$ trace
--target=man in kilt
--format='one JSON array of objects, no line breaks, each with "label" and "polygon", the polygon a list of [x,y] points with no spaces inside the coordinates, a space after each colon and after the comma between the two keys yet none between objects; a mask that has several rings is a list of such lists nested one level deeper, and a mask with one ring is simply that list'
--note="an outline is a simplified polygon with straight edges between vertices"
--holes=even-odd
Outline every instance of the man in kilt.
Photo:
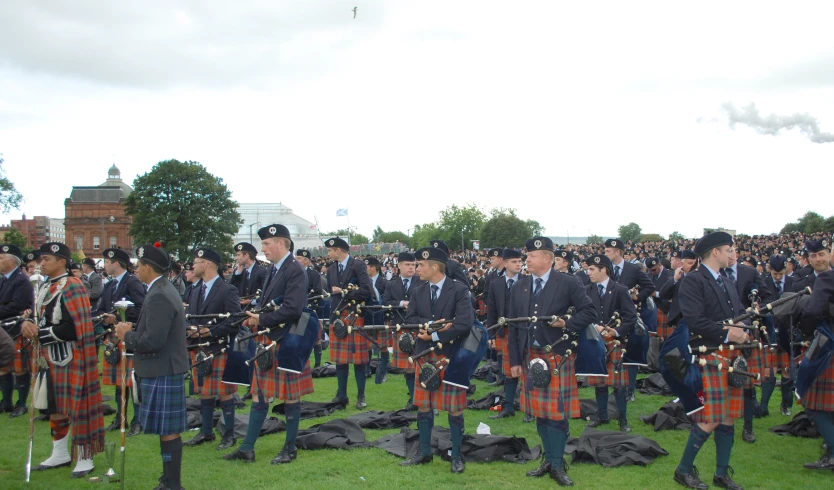
[{"label": "man in kilt", "polygon": [[[416,288],[424,283],[416,274],[416,256],[409,252],[400,252],[397,257],[397,267],[400,274],[389,281],[383,296],[383,305],[408,308],[410,295]],[[403,335],[413,336],[412,332],[404,331],[391,336],[391,344],[393,348],[392,366],[405,371],[404,377],[409,396],[405,409],[412,411],[418,409],[414,403],[415,376],[414,367],[407,362],[408,354],[403,353],[399,346],[399,337]],[[392,311],[391,320],[392,324],[400,324],[405,323],[405,312],[401,309]]]},{"label": "man in kilt", "polygon": [[[563,457],[564,449],[569,433],[568,419],[579,417],[579,402],[574,367],[575,355],[566,356],[569,342],[557,343],[551,353],[545,353],[545,346],[553,344],[567,332],[579,332],[593,322],[598,321],[597,313],[585,290],[577,279],[566,274],[557,273],[552,269],[554,250],[552,241],[548,237],[538,236],[526,241],[528,275],[520,277],[519,282],[512,287],[508,317],[541,317],[555,315],[565,315],[572,305],[575,309],[574,315],[567,321],[560,319],[552,323],[544,322],[522,322],[510,324],[508,346],[512,377],[523,377],[527,396],[527,404],[536,421],[544,450],[542,463],[538,469],[528,472],[527,476],[540,477],[547,474],[561,486],[572,486],[574,482],[567,476],[567,467]],[[535,358],[545,359],[551,371],[564,360],[558,375],[552,375],[548,386],[535,388],[528,367],[529,360]]]},{"label": "man in kilt", "polygon": [[[20,321],[11,326],[4,327],[11,337],[15,339],[15,354],[13,363],[6,366],[0,366],[0,390],[2,397],[0,404],[0,412],[11,412],[10,417],[14,418],[26,414],[26,404],[31,383],[30,370],[30,363],[32,351],[31,342],[20,334]],[[22,315],[24,311],[34,309],[34,293],[27,274],[22,268],[22,252],[17,246],[3,243],[0,247],[0,322]],[[18,398],[17,404],[12,405],[13,389],[17,388]]]},{"label": "man in kilt", "polygon": [[[780,411],[783,416],[790,416],[793,399],[794,384],[789,371],[790,363],[789,353],[782,348],[777,342],[776,331],[769,331],[771,348],[766,350],[766,370],[763,374],[762,387],[761,412],[762,418],[769,415],[768,405],[772,394],[775,389],[777,371],[781,371],[782,379],[780,388],[781,392],[781,398]],[[774,255],[769,258],[770,273],[765,276],[764,283],[774,299],[779,299],[784,292],[793,290],[793,278],[786,275],[786,258],[781,255]],[[787,325],[781,328],[791,328]]]},{"label": "man in kilt", "polygon": [[[263,284],[266,272],[265,268],[260,265],[257,260],[257,249],[251,244],[247,242],[241,242],[234,245],[236,266],[234,272],[229,280],[230,284],[237,288],[239,297],[249,296],[254,294]],[[253,299],[240,299],[241,307],[245,307],[252,303]]]},{"label": "man in kilt", "polygon": [[[104,436],[99,377],[93,328],[90,316],[89,296],[80,280],[67,274],[71,256],[69,248],[61,243],[50,242],[41,246],[41,271],[50,278],[38,291],[35,305],[40,325],[27,321],[23,323],[22,332],[27,339],[38,338],[40,353],[38,379],[34,400],[45,400],[48,406],[53,444],[51,456],[32,470],[39,471],[69,466],[73,459],[78,462],[71,475],[75,479],[93,472],[93,456],[104,450]],[[69,428],[72,426],[72,451],[68,453],[67,446]]]},{"label": "man in kilt", "polygon": [[[114,310],[114,304],[122,299],[132,302],[134,306],[126,310],[126,321],[134,323],[138,320],[146,292],[144,287],[139,279],[127,271],[131,258],[125,250],[113,248],[103,250],[105,270],[112,279],[104,286],[97,308],[92,312],[93,316],[105,315],[103,322],[109,328],[117,322]],[[120,362],[126,362],[127,377],[126,381],[127,387],[126,399],[133,400],[130,391],[132,386],[131,373],[134,368],[134,358],[132,350],[128,350],[125,356],[120,356],[117,363],[111,364],[106,356],[103,366],[103,385],[108,386],[115,386],[115,400],[121,400],[122,382],[120,372]],[[134,411],[127,436],[133,436],[138,434],[142,431],[138,421],[138,405],[132,401]],[[117,402],[117,410],[113,420],[106,430],[111,431],[119,430],[121,426],[121,404]],[[106,342],[115,343],[113,336],[109,336]]]},{"label": "man in kilt", "polygon": [[[683,317],[692,335],[698,338],[690,343],[694,352],[699,346],[717,346],[725,342],[744,343],[750,341],[745,329],[733,326],[723,326],[719,323],[743,312],[735,284],[721,276],[720,270],[729,266],[730,249],[733,245],[732,236],[724,232],[714,232],[706,235],[697,241],[694,251],[701,259],[700,267],[682,279],[678,295],[679,304]],[[732,480],[729,463],[734,440],[734,420],[742,415],[742,389],[728,385],[728,374],[713,363],[720,362],[725,365],[730,359],[723,358],[716,353],[700,356],[711,364],[700,367],[703,387],[703,409],[690,415],[694,422],[679,465],[675,471],[674,480],[687,488],[705,489],[709,487],[699,479],[694,463],[698,453],[711,434],[715,431],[716,459],[716,469],[713,479],[714,486],[736,490],[742,488]]]},{"label": "man in kilt", "polygon": [[[368,337],[378,343],[373,348],[370,354],[371,359],[375,353],[379,355],[379,362],[377,366],[375,381],[377,385],[387,380],[387,372],[390,356],[387,347],[390,332],[386,331],[368,332]],[[372,289],[373,293],[366,303],[368,305],[382,305],[382,300],[389,282],[380,274],[381,266],[380,261],[375,257],[369,256],[364,259],[366,266],[366,270],[373,287]],[[365,325],[383,325],[385,322],[386,313],[382,310],[364,310],[364,321]]]},{"label": "man in kilt", "polygon": [[[197,379],[195,391],[201,395],[201,431],[194,437],[183,444],[187,446],[195,446],[215,440],[213,415],[215,404],[215,398],[219,396],[226,430],[217,449],[221,450],[233,447],[236,442],[234,435],[235,403],[232,396],[237,392],[237,385],[222,383],[228,357],[222,350],[229,347],[232,339],[238,333],[238,328],[234,323],[236,318],[225,318],[210,326],[200,326],[205,320],[189,318],[188,323],[192,328],[188,332],[189,344],[210,344],[193,351],[196,364],[199,351],[205,356],[216,356],[196,366],[193,378]],[[222,263],[222,257],[212,248],[197,248],[194,253],[193,268],[195,276],[201,280],[201,287],[192,289],[188,302],[186,314],[197,315],[228,313],[236,313],[240,311],[240,301],[237,288],[223,280],[218,274],[218,269]],[[203,371],[208,371],[208,375],[199,375]]]},{"label": "man in kilt", "polygon": [[[504,274],[498,277],[492,282],[487,294],[487,301],[488,313],[487,322],[489,326],[496,325],[500,317],[507,317],[510,294],[514,284],[518,282],[523,262],[521,252],[508,248],[502,250],[502,257],[504,268]],[[508,326],[498,327],[490,342],[493,348],[498,351],[498,359],[501,364],[501,372],[505,376],[504,385],[505,400],[500,412],[490,417],[492,419],[498,419],[515,416],[515,399],[518,388],[518,377],[514,377],[511,372],[507,338]]]},{"label": "man in kilt", "polygon": [[[273,398],[285,401],[286,437],[284,447],[270,463],[277,464],[291,463],[298,456],[295,442],[300,420],[300,397],[313,392],[312,374],[307,361],[301,374],[279,369],[277,357],[278,346],[272,345],[269,351],[258,359],[253,370],[252,393],[252,403],[246,437],[238,449],[223,458],[227,460],[240,460],[250,463],[256,461],[254,448],[269,407],[268,399]],[[248,319],[245,325],[263,330],[275,328],[282,324],[288,327],[297,321],[307,304],[307,276],[304,269],[291,253],[292,242],[289,231],[284,225],[272,224],[258,230],[263,252],[272,265],[267,272],[260,303],[265,304],[277,300],[281,307],[273,311],[258,314],[247,311]],[[261,339],[269,346],[271,338],[277,338],[272,334],[265,334]]]},{"label": "man in kilt", "polygon": [[[437,349],[417,362],[422,363],[436,363],[444,359],[451,360],[454,342],[459,342],[470,332],[474,322],[474,313],[467,285],[450,279],[446,276],[447,255],[441,248],[427,247],[417,251],[416,256],[418,260],[417,273],[425,283],[417,287],[412,293],[405,320],[410,324],[441,323],[444,327],[431,333],[420,329],[415,347],[415,354],[433,346]],[[464,430],[464,420],[463,411],[466,407],[467,387],[441,382],[445,377],[445,370],[440,373],[440,387],[433,391],[428,391],[419,384],[415,385],[414,402],[418,409],[417,423],[420,437],[420,452],[408,460],[401,463],[401,466],[421,465],[432,462],[431,435],[434,422],[434,409],[447,411],[452,444],[451,457],[451,473],[464,473],[465,465],[460,451]]]},{"label": "man in kilt", "polygon": [[163,471],[156,490],[181,490],[182,444],[180,433],[187,430],[186,417],[186,399],[184,377],[190,367],[183,328],[185,323],[181,297],[178,290],[165,277],[170,265],[169,254],[162,248],[146,243],[136,249],[138,264],[136,269],[139,280],[149,288],[135,330],[130,322],[118,323],[115,328],[117,337],[125,342],[125,347],[135,352],[135,368],[139,392],[142,400],[139,410],[139,420],[144,433],[159,435]]},{"label": "man in kilt", "polygon": [[[834,325],[834,319],[831,314],[834,303],[834,272],[830,267],[831,255],[827,247],[831,245],[826,239],[806,241],[806,252],[814,271],[805,278],[813,278],[812,293],[803,310],[799,325],[803,335],[812,338],[816,329],[822,324],[826,325],[830,332]],[[814,381],[801,401],[808,415],[814,422],[826,445],[825,452],[817,462],[807,463],[803,466],[809,469],[830,470],[834,469],[834,362],[829,362],[824,371]]]},{"label": "man in kilt", "polygon": [[[341,238],[336,237],[325,240],[329,258],[334,262],[327,268],[327,278],[331,288],[331,298],[330,359],[336,366],[338,390],[334,402],[348,402],[347,387],[350,363],[354,365],[354,374],[358,390],[356,407],[361,410],[367,406],[365,400],[366,369],[369,361],[370,343],[363,337],[357,334],[350,334],[340,340],[334,334],[332,323],[341,316],[343,320],[356,308],[354,304],[359,304],[374,296],[373,287],[368,275],[365,263],[350,256],[348,243]],[[360,315],[355,319],[361,319]]]},{"label": "man in kilt", "polygon": [[[296,259],[304,268],[307,275],[307,289],[308,297],[315,296],[320,296],[327,293],[326,284],[324,279],[314,268],[310,267],[312,254],[307,249],[296,249]],[[329,299],[325,298],[322,298],[308,302],[308,307],[316,311],[319,318],[321,328],[319,332],[319,338],[314,346],[314,356],[315,362],[314,367],[319,367],[321,363],[322,351],[322,341],[324,337],[323,319],[329,317]]]},{"label": "man in kilt", "polygon": [[610,260],[606,255],[594,255],[586,258],[587,271],[591,284],[586,286],[586,291],[596,310],[602,324],[606,324],[614,314],[618,313],[621,321],[618,326],[608,327],[597,324],[596,329],[605,339],[608,352],[608,377],[589,377],[590,384],[595,387],[595,392],[598,409],[598,418],[587,426],[596,427],[609,424],[608,409],[609,387],[613,387],[619,418],[619,427],[622,432],[632,432],[627,420],[627,389],[629,385],[629,371],[623,368],[623,357],[628,336],[633,331],[637,321],[636,309],[626,287],[611,280],[609,275],[612,268]]}]

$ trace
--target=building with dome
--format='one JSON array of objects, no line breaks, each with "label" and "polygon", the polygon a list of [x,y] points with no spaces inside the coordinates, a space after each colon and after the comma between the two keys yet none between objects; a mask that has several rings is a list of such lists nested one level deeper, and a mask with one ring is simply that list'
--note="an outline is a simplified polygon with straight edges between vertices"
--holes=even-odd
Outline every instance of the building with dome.
[{"label": "building with dome", "polygon": [[73,252],[83,251],[85,257],[98,258],[102,257],[102,250],[106,248],[121,248],[132,251],[133,247],[133,238],[128,234],[133,219],[125,214],[124,201],[133,191],[132,187],[122,181],[119,168],[114,164],[108,171],[106,180],[98,186],[73,186],[70,197],[65,200],[65,242]]}]

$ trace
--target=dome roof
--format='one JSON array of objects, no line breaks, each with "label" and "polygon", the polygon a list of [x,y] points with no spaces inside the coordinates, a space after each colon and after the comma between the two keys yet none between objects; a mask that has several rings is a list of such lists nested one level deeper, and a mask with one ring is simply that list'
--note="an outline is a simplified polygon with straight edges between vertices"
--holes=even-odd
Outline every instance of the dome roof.
[{"label": "dome roof", "polygon": [[119,187],[121,190],[121,198],[124,199],[133,192],[132,187],[122,181],[120,174],[120,170],[113,164],[108,171],[108,179],[98,187]]},{"label": "dome roof", "polygon": [[113,164],[108,171],[108,177],[113,177],[120,178],[120,170],[115,166],[117,165]]}]

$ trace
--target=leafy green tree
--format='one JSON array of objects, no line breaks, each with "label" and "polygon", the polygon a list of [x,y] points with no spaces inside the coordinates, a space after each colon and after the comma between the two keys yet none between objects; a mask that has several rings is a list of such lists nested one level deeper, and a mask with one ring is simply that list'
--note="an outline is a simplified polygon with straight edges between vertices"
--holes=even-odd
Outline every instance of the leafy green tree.
[{"label": "leafy green tree", "polygon": [[25,253],[28,252],[28,241],[25,235],[18,229],[12,226],[5,234],[3,241],[8,244],[17,246],[19,248]]},{"label": "leafy green tree", "polygon": [[529,235],[528,238],[536,236],[540,236],[544,234],[545,228],[536,220],[529,219],[525,221],[528,228]]},{"label": "leafy green tree", "polygon": [[685,238],[682,234],[677,231],[673,231],[669,236],[669,240],[672,241],[680,241],[685,240]]},{"label": "leafy green tree", "polygon": [[[809,234],[825,231],[828,220],[818,213],[812,211],[808,211],[796,222],[786,224],[779,233],[783,233],[801,232]],[[833,216],[828,219],[833,221]]]},{"label": "leafy green tree", "polygon": [[136,243],[151,243],[159,241],[168,252],[182,258],[186,257],[197,247],[210,247],[229,258],[234,238],[243,220],[237,210],[237,202],[231,199],[231,193],[221,178],[212,175],[199,162],[189,161],[168,160],[159,162],[148,172],[133,181],[134,192],[125,200],[125,213],[132,217],[133,223],[130,231]]},{"label": "leafy green tree", "polygon": [[2,154],[0,154],[0,212],[7,213],[14,209],[18,209],[23,199],[21,194],[16,189],[14,185],[6,176],[2,168],[4,161]]},{"label": "leafy green tree", "polygon": [[637,224],[633,222],[623,225],[618,228],[619,237],[623,242],[634,241],[638,241],[642,233],[641,227]]},{"label": "leafy green tree", "polygon": [[377,243],[390,243],[399,242],[407,244],[409,241],[408,236],[404,233],[400,231],[396,231],[386,232],[381,229],[381,227],[377,226],[373,233],[372,242]]},{"label": "leafy green tree", "polygon": [[824,231],[828,233],[834,233],[834,216],[831,216],[825,220],[824,227]]},{"label": "leafy green tree", "polygon": [[793,223],[788,223],[780,230],[780,234],[788,234],[796,232],[800,232],[803,231],[800,225],[796,222],[791,222]]},{"label": "leafy green tree", "polygon": [[480,232],[480,238],[481,246],[486,248],[499,247],[506,247],[519,248],[524,246],[525,241],[536,234],[531,232],[531,221],[539,228],[542,228],[538,223],[532,220],[524,221],[517,216],[514,209],[493,209],[491,213],[492,217],[485,222]]},{"label": "leafy green tree", "polygon": [[486,214],[473,204],[468,204],[464,207],[460,207],[453,205],[441,211],[437,225],[440,235],[436,237],[429,237],[443,239],[452,251],[457,249],[463,244],[464,248],[471,248],[471,240],[478,240],[480,231],[486,221]]},{"label": "leafy green tree", "polygon": [[434,222],[421,225],[414,225],[414,230],[409,243],[412,248],[416,249],[429,246],[431,240],[440,236],[440,230]]},{"label": "leafy green tree", "polygon": [[639,239],[640,242],[644,242],[663,241],[663,237],[661,235],[657,234],[642,234]]},{"label": "leafy green tree", "polygon": [[595,234],[592,234],[586,238],[586,244],[592,245],[593,244],[602,244],[604,241],[603,237],[600,236]]},{"label": "leafy green tree", "polygon": [[[352,245],[361,245],[371,243],[367,236],[361,234],[354,231],[355,230],[350,230],[350,239],[349,243]],[[334,232],[325,234],[328,237],[340,237],[348,241],[348,229],[340,229]]]}]

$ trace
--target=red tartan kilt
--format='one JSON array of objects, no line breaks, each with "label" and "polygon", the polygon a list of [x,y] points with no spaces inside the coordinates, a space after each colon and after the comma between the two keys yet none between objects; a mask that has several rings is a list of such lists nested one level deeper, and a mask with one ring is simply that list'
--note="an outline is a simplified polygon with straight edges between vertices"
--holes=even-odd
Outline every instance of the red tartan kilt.
[{"label": "red tartan kilt", "polygon": [[[121,379],[120,366],[121,362],[115,365],[112,365],[104,361],[102,365],[102,384],[109,386],[121,386]],[[131,372],[134,368],[134,364],[133,355],[123,355],[122,360],[127,360],[126,369],[126,378],[128,387],[132,386]]]},{"label": "red tartan kilt", "polygon": [[[441,382],[440,387],[436,390],[431,392],[423,388],[420,383],[418,374],[415,384],[414,395],[414,403],[417,407],[424,408],[430,408],[450,412],[458,412],[463,411],[466,407],[466,398],[467,390]],[[433,352],[423,358],[424,362],[429,362],[435,364],[441,359],[438,355]],[[445,370],[442,370],[440,374],[441,381],[445,376]]]},{"label": "red tartan kilt", "polygon": [[[401,333],[392,333],[391,343],[393,348],[393,353],[391,357],[391,366],[401,369],[405,369],[410,372],[414,372],[413,365],[409,364],[407,358],[408,360],[409,355],[402,352],[398,344],[398,340]],[[411,332],[402,332],[410,335],[414,336]]]},{"label": "red tartan kilt", "polygon": [[253,369],[253,376],[252,389],[253,393],[261,392],[265,398],[272,398],[285,401],[298,400],[303,396],[314,392],[311,370],[309,366],[309,361],[305,363],[305,366],[301,374],[292,373],[278,369],[277,353],[273,348],[273,368],[266,372],[262,372],[257,366]]},{"label": "red tartan kilt", "polygon": [[509,376],[510,370],[510,362],[509,349],[507,337],[501,337],[495,336],[495,343],[496,349],[502,354],[501,365],[502,373]]},{"label": "red tartan kilt", "polygon": [[[58,366],[48,362],[49,355],[47,349],[41,349],[41,356],[46,359],[49,366],[48,373],[55,397],[56,411],[57,414],[72,415],[72,405],[71,394],[72,388],[70,371],[79,360],[75,357],[70,363],[65,366]],[[73,348],[73,355],[78,356],[78,351]]]},{"label": "red tartan kilt", "polygon": [[[336,338],[331,324],[329,333],[330,339],[330,361],[336,365],[353,364],[368,364],[371,343],[356,333],[351,333],[342,339]],[[356,323],[360,323],[361,317]]]},{"label": "red tartan kilt", "polygon": [[[788,353],[778,348],[774,351],[770,351],[768,348],[766,356],[767,358],[767,366],[779,370],[786,369],[790,367],[790,359]],[[762,373],[762,377],[766,377],[764,373]]]},{"label": "red tartan kilt", "polygon": [[807,409],[819,411],[834,412],[834,360],[814,382],[805,396],[800,403]]},{"label": "red tartan kilt", "polygon": [[[698,395],[703,397],[704,408],[690,415],[694,422],[701,423],[719,423],[727,419],[736,419],[741,417],[743,412],[743,389],[729,387],[727,380],[728,372],[724,369],[720,371],[716,366],[710,365],[706,366],[699,366],[702,375],[703,393]],[[712,363],[719,359],[713,355],[701,356]],[[722,364],[727,365],[727,361],[721,360]],[[728,356],[732,360],[733,355]]]},{"label": "red tartan kilt", "polygon": [[[192,370],[192,377],[195,381],[194,393],[197,394],[213,396],[224,395],[231,395],[237,392],[237,386],[232,384],[227,384],[222,382],[223,374],[225,370],[227,359],[227,354],[220,354],[211,360],[212,370],[210,374],[202,378],[202,386],[196,383],[201,379],[197,374],[197,369]],[[196,360],[196,352],[192,351],[192,365]]]},{"label": "red tartan kilt", "polygon": [[[575,355],[571,355],[562,367],[558,375],[551,375],[550,385],[543,388],[533,386],[526,366],[524,366],[524,390],[529,398],[524,404],[525,412],[529,407],[529,413],[538,418],[545,418],[551,420],[565,420],[571,418],[578,418],[580,414],[580,404],[575,376]],[[543,349],[532,348],[530,352],[532,358],[543,358],[549,363],[551,371],[561,362],[561,356],[544,353]]]},{"label": "red tartan kilt", "polygon": [[597,387],[627,387],[629,384],[629,375],[627,366],[622,366],[618,373],[614,373],[614,362],[620,362],[625,350],[624,348],[615,348],[608,357],[607,368],[609,374],[607,377],[599,376],[591,376],[587,378],[589,385]]},{"label": "red tartan kilt", "polygon": [[657,330],[658,336],[663,339],[667,338],[673,333],[674,329],[672,326],[667,326],[667,315],[663,311],[658,308],[657,312],[658,324]]},{"label": "red tartan kilt", "polygon": [[477,301],[477,314],[481,316],[486,316],[488,312],[486,302],[482,299],[479,298]]},{"label": "red tartan kilt", "polygon": [[[750,356],[745,357],[748,364],[747,371],[753,373],[760,373],[763,379],[765,375],[766,357],[765,349],[753,349]],[[748,378],[748,385],[756,384],[760,384],[761,380],[758,381]]]},{"label": "red tartan kilt", "polygon": [[14,374],[19,375],[25,374],[32,371],[31,367],[33,362],[33,349],[31,343],[21,335],[21,336],[16,339],[15,344],[16,349],[13,366],[13,370]]}]

